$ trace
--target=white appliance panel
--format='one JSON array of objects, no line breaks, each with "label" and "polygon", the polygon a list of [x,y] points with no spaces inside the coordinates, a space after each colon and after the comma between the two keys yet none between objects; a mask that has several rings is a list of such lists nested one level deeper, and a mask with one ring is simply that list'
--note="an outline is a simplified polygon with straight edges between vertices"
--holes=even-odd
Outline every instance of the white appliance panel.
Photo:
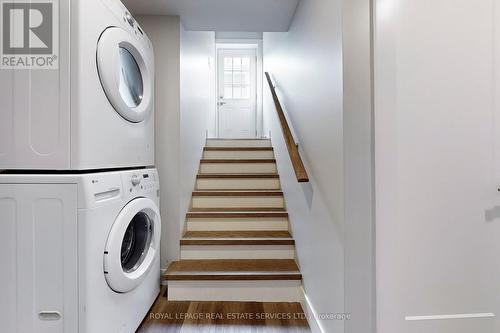
[{"label": "white appliance panel", "polygon": [[[83,1],[60,1],[58,21],[59,40],[58,69],[0,69],[0,169],[71,170],[82,170],[150,166],[154,164],[154,93],[150,97],[151,110],[142,122],[128,122],[117,113],[104,92],[96,65],[97,47],[100,36],[110,26],[118,27],[126,33],[128,39],[141,46],[141,56],[148,65],[149,72],[154,73],[153,49],[150,41],[119,0],[87,0]],[[148,88],[154,85],[154,74],[146,75]]]},{"label": "white appliance panel", "polygon": [[76,212],[77,194],[76,184],[0,184],[0,223],[3,229],[0,235],[0,259],[5,268],[0,275],[0,321],[6,332],[60,333],[77,331],[78,323],[77,317],[78,299],[76,286],[77,276],[77,251],[74,245],[77,241],[77,216]]}]

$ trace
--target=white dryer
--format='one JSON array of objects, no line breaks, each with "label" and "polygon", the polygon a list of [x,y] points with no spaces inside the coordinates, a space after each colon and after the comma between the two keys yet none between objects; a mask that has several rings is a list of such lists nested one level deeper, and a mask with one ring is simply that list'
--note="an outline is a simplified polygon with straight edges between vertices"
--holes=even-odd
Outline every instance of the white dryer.
[{"label": "white dryer", "polygon": [[[69,1],[43,0],[50,4],[53,18],[51,27],[55,30],[51,49],[55,57],[51,67],[0,66],[0,169],[83,170],[150,166],[154,165],[154,56],[152,44],[145,33],[119,0],[77,0]],[[0,9],[2,17],[9,17],[11,26],[22,26],[26,15],[34,19],[45,19],[35,7],[24,15],[14,15],[16,10],[22,13],[23,7],[10,8],[2,5]],[[27,31],[32,35],[34,30]]]},{"label": "white dryer", "polygon": [[160,292],[160,243],[161,221],[158,209],[159,198],[158,175],[154,168],[127,171],[84,174],[46,174],[40,175],[0,174],[0,218],[2,225],[0,236],[0,259],[2,266],[0,277],[0,319],[3,332],[63,333],[73,332],[78,333],[113,332],[134,333]]}]

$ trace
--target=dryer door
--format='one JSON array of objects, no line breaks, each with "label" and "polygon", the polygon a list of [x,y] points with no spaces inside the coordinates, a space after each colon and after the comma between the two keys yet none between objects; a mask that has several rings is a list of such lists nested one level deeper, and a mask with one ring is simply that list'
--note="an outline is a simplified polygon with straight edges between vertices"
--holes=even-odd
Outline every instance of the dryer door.
[{"label": "dryer door", "polygon": [[122,117],[128,121],[136,123],[141,122],[147,118],[153,110],[154,80],[154,67],[153,50],[146,46],[124,29],[116,27],[110,27],[104,31],[99,39],[97,51],[97,64],[100,80],[105,93],[108,99],[115,109]]},{"label": "dryer door", "polygon": [[156,205],[152,200],[144,198],[139,198],[131,201],[123,208],[117,217],[110,231],[105,248],[104,259],[104,272],[106,280],[110,288],[117,292],[122,293],[129,292],[138,286],[147,275],[159,255],[161,224],[160,214]]}]

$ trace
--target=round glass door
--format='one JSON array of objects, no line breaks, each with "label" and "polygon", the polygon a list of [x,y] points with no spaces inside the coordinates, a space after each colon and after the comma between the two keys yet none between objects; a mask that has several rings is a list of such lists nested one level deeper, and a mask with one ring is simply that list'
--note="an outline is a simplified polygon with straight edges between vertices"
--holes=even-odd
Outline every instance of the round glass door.
[{"label": "round glass door", "polygon": [[98,42],[97,55],[97,64],[99,76],[105,95],[113,107],[120,116],[126,120],[135,123],[142,122],[151,114],[153,109],[154,83],[154,55],[152,49],[123,29],[115,27],[105,29]]},{"label": "round glass door", "polygon": [[156,205],[152,200],[144,198],[138,198],[133,200],[125,206],[117,217],[110,230],[105,248],[104,257],[104,272],[107,283],[112,290],[122,293],[132,290],[140,284],[155,264],[159,270],[159,249],[161,226],[160,214]]},{"label": "round glass door", "polygon": [[144,212],[139,212],[134,217],[127,228],[124,235],[121,247],[121,264],[124,271],[128,273],[135,271],[140,266],[144,259],[151,244],[154,226],[148,215]]},{"label": "round glass door", "polygon": [[120,74],[119,89],[120,94],[126,105],[130,107],[137,107],[141,102],[143,98],[143,84],[142,75],[139,66],[131,53],[125,47],[119,47],[119,70]]}]

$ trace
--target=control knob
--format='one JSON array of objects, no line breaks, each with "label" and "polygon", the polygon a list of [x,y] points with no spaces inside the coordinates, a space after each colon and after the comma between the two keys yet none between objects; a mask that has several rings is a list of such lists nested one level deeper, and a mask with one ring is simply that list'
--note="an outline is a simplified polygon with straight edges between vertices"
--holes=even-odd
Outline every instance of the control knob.
[{"label": "control knob", "polygon": [[134,175],[133,177],[132,175],[131,182],[133,186],[135,186],[139,185],[141,183],[141,179],[136,175]]}]

